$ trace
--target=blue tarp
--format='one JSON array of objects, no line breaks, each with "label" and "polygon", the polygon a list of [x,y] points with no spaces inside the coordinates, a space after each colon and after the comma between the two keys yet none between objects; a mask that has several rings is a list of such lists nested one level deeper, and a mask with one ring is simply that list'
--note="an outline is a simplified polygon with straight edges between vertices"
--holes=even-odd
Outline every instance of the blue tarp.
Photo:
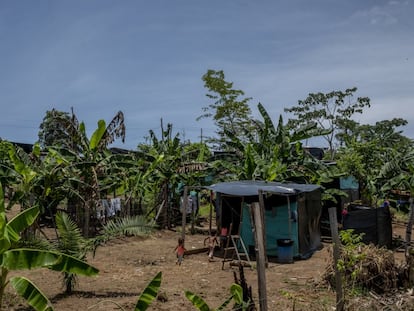
[{"label": "blue tarp", "polygon": [[283,183],[277,182],[255,181],[236,181],[224,182],[211,185],[206,188],[224,194],[238,196],[256,196],[259,194],[259,190],[276,194],[285,195],[294,195],[303,192],[311,192],[319,188],[319,185],[307,184]]},{"label": "blue tarp", "polygon": [[[266,251],[269,256],[278,256],[277,241],[279,239],[288,239],[293,240],[293,256],[298,257],[302,256],[299,252],[298,225],[296,221],[289,220],[289,210],[287,205],[274,207],[273,210],[265,210],[265,216],[264,214],[266,233]],[[242,218],[242,225],[240,229],[240,234],[246,246],[254,246],[255,244],[249,212],[249,208],[247,204],[243,205]],[[297,205],[294,201],[290,206],[290,215],[293,213],[297,213]],[[289,227],[289,221],[291,221],[290,228]]]}]

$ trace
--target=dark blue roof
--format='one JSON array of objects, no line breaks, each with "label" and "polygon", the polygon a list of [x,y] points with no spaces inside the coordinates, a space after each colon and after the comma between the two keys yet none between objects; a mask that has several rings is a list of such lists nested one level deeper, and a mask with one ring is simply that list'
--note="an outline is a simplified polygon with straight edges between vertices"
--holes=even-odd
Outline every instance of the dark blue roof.
[{"label": "dark blue roof", "polygon": [[319,188],[319,185],[309,184],[283,183],[277,182],[255,181],[245,180],[247,181],[237,181],[223,182],[211,185],[207,188],[216,192],[225,194],[229,195],[240,196],[254,196],[258,195],[260,190],[271,193],[282,195],[293,195],[304,192],[311,192]]}]

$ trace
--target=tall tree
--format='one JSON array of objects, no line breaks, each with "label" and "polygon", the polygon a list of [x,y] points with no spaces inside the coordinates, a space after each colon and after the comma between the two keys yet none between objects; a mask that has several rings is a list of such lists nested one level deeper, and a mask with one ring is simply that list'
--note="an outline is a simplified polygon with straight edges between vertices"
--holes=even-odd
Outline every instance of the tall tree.
[{"label": "tall tree", "polygon": [[170,206],[172,189],[175,189],[182,178],[178,171],[179,166],[181,165],[183,152],[183,146],[178,133],[173,135],[173,124],[167,124],[167,129],[161,128],[161,136],[159,139],[155,132],[151,130],[149,131],[150,135],[150,144],[140,144],[138,147],[138,151],[143,159],[145,159],[147,163],[147,171],[152,165],[151,173],[148,178],[153,178],[153,183],[158,191],[155,195],[154,206],[156,206],[163,202],[167,208],[164,208],[159,220],[162,226],[170,226],[171,219],[170,214]]},{"label": "tall tree", "polygon": [[[338,153],[336,159],[338,166],[345,174],[354,176],[358,180],[362,199],[369,204],[375,204],[377,199],[381,196],[384,189],[382,185],[398,184],[401,176],[401,172],[408,170],[400,168],[405,162],[409,168],[411,161],[405,161],[400,164],[396,164],[396,159],[408,159],[407,155],[412,153],[413,142],[402,134],[397,128],[406,124],[405,120],[397,118],[396,119],[379,121],[372,125],[367,124],[361,125],[355,122],[347,133],[343,132],[343,137],[344,146],[338,149]],[[395,169],[388,169],[391,167]]]},{"label": "tall tree", "polygon": [[220,149],[228,149],[226,142],[226,131],[233,133],[235,135],[241,135],[244,133],[243,129],[251,127],[250,118],[251,120],[251,110],[248,104],[251,98],[245,98],[243,90],[233,89],[233,83],[225,80],[225,75],[222,70],[218,71],[209,69],[203,76],[204,85],[208,90],[210,92],[205,95],[214,101],[206,107],[202,107],[203,114],[196,119],[198,120],[205,118],[212,118],[217,126],[217,132],[218,138],[210,138],[209,141],[218,145]]},{"label": "tall tree", "polygon": [[66,115],[57,114],[55,119],[52,123],[64,129],[67,134],[67,141],[60,145],[60,152],[64,155],[66,159],[70,159],[71,165],[71,174],[70,181],[76,184],[78,191],[78,198],[83,198],[82,207],[85,216],[78,220],[83,220],[83,235],[89,236],[89,224],[90,216],[100,202],[101,181],[104,177],[112,155],[108,150],[108,147],[115,139],[120,138],[123,142],[125,139],[125,134],[124,115],[120,110],[107,126],[104,120],[98,120],[98,127],[93,133],[90,138],[87,136],[85,123],[79,122],[72,110],[72,115],[68,119]]},{"label": "tall tree", "polygon": [[367,97],[358,97],[354,100],[354,94],[358,89],[355,87],[342,91],[333,91],[329,93],[310,93],[305,100],[299,100],[297,105],[290,108],[285,108],[285,112],[292,113],[296,118],[289,119],[288,123],[289,127],[294,128],[306,125],[310,122],[316,122],[319,128],[330,131],[322,137],[327,141],[329,147],[331,158],[333,161],[336,145],[337,135],[340,125],[351,119],[354,114],[363,112],[364,108],[370,107],[370,99]]},{"label": "tall tree", "polygon": [[314,181],[317,169],[322,169],[322,164],[305,151],[300,141],[314,135],[315,124],[310,124],[306,127],[301,128],[295,131],[289,131],[286,125],[284,125],[282,116],[280,116],[276,127],[264,107],[259,102],[258,109],[264,121],[253,120],[255,127],[254,131],[244,131],[248,141],[242,141],[235,135],[227,134],[231,141],[231,146],[236,150],[236,154],[240,157],[240,162],[236,163],[234,167],[239,178],[246,179],[255,179],[271,181],[292,181],[309,182]]},{"label": "tall tree", "polygon": [[66,128],[62,124],[61,120],[63,119],[70,120],[70,114],[66,112],[59,111],[55,109],[51,109],[53,110],[47,111],[39,128],[38,136],[39,140],[38,141],[43,150],[47,148],[47,147],[51,146],[70,147],[65,145],[70,141],[69,134]]}]

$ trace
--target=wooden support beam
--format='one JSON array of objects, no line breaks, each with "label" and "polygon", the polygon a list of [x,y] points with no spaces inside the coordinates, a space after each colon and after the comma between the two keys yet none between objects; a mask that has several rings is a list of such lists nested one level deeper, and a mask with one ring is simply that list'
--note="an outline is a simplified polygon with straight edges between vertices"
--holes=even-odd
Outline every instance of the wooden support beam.
[{"label": "wooden support beam", "polygon": [[263,210],[258,202],[251,203],[251,211],[253,215],[254,223],[253,225],[255,234],[256,248],[256,257],[258,280],[259,302],[260,307],[260,311],[267,311],[267,298],[266,275],[266,255],[264,241],[263,218]]},{"label": "wooden support beam", "polygon": [[334,267],[335,269],[336,291],[336,311],[344,311],[344,299],[342,283],[342,276],[338,268],[338,262],[340,258],[340,249],[341,243],[339,237],[338,230],[337,215],[336,206],[328,209],[329,214],[330,226],[333,244]]},{"label": "wooden support beam", "polygon": [[185,236],[186,220],[187,213],[188,199],[188,187],[186,186],[184,186],[183,202],[182,219],[182,228],[181,237],[184,241],[185,240]]}]

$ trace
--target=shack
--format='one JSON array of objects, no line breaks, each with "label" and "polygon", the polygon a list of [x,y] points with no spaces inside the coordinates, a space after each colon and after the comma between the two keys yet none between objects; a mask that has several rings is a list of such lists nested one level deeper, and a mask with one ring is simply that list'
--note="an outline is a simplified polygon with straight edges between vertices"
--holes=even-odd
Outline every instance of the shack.
[{"label": "shack", "polygon": [[322,247],[319,222],[321,214],[321,190],[319,185],[258,181],[232,181],[214,184],[208,187],[216,193],[216,218],[218,230],[232,227],[231,234],[241,236],[250,253],[254,253],[255,245],[249,206],[254,202],[259,202],[259,193],[263,194],[265,236],[266,242],[266,251],[268,256],[278,256],[278,241],[284,239],[293,241],[293,257],[302,259],[309,258],[314,252]]}]

